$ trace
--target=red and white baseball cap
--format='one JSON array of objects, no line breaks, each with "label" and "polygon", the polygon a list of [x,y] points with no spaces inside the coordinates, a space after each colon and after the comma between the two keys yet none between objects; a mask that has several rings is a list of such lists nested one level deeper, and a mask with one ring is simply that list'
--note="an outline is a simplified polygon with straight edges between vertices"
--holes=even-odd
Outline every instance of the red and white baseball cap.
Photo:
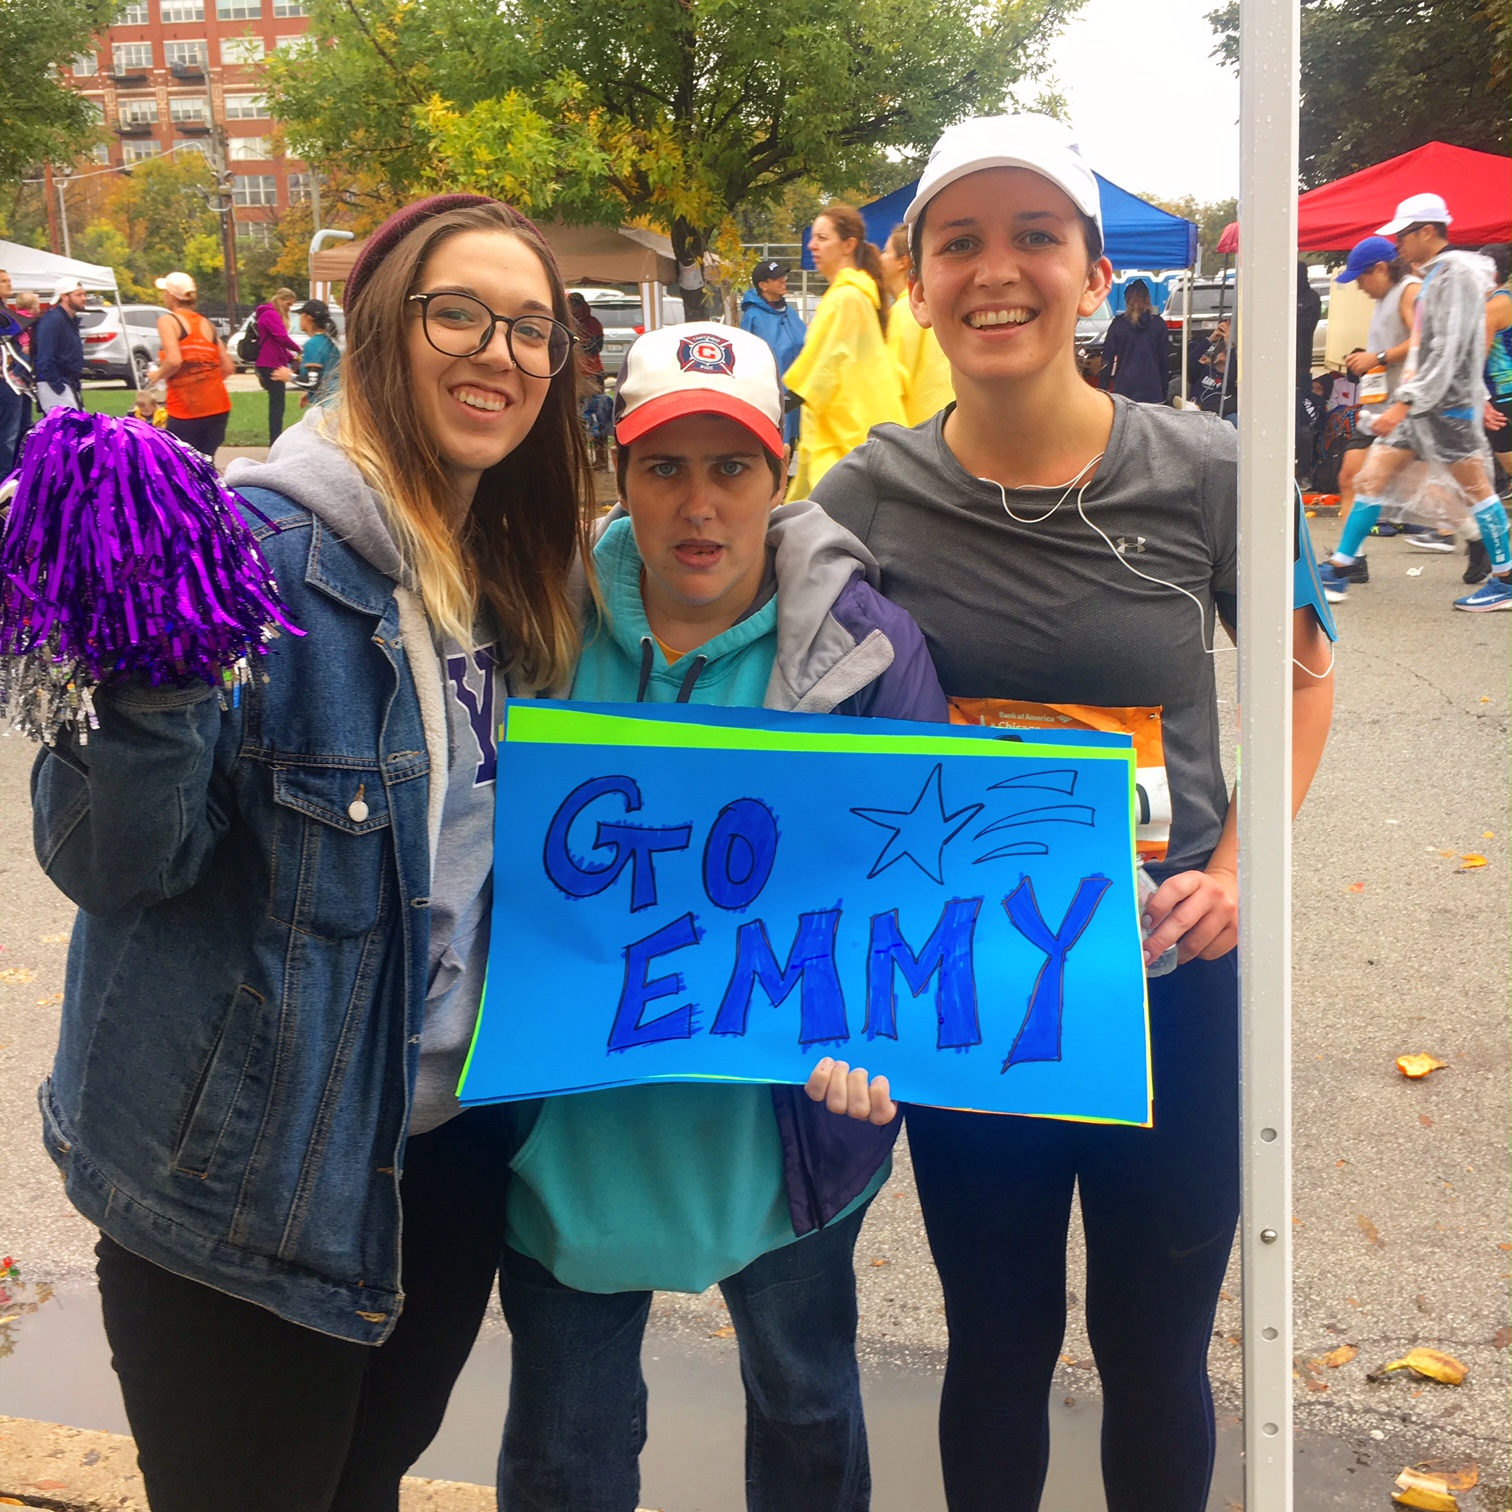
[{"label": "red and white baseball cap", "polygon": [[758,337],[735,327],[708,322],[694,322],[660,328],[641,335],[630,348],[618,380],[616,396],[616,439],[627,445],[670,421],[694,414],[720,414],[744,426],[777,458],[783,457],[783,388],[772,350]]}]

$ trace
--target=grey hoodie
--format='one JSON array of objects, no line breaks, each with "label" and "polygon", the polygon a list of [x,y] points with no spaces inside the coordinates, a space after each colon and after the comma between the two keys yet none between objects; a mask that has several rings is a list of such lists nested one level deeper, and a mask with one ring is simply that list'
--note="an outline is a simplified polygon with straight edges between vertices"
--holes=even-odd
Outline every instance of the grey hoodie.
[{"label": "grey hoodie", "polygon": [[430,762],[429,806],[432,873],[428,991],[409,1133],[424,1133],[461,1111],[455,1092],[480,1005],[489,941],[496,757],[494,733],[507,691],[491,647],[441,643],[425,612],[389,527],[383,503],[339,447],[323,433],[321,416],[313,413],[281,435],[265,464],[238,458],[226,472],[231,487],[257,487],[276,492],[309,510],[375,568],[394,580],[403,637],[411,648],[429,643],[433,656],[411,655]]}]

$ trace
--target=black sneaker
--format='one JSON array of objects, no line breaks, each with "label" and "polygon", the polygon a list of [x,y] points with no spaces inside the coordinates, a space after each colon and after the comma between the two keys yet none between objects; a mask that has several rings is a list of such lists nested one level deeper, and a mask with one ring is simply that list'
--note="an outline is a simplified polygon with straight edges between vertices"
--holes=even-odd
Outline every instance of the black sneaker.
[{"label": "black sneaker", "polygon": [[1352,583],[1364,584],[1369,582],[1368,558],[1363,554],[1356,557],[1352,563],[1345,567],[1336,567],[1336,571]]},{"label": "black sneaker", "polygon": [[1473,540],[1468,543],[1468,562],[1462,577],[1464,583],[1472,585],[1483,583],[1491,574],[1491,564],[1488,552],[1482,540]]}]

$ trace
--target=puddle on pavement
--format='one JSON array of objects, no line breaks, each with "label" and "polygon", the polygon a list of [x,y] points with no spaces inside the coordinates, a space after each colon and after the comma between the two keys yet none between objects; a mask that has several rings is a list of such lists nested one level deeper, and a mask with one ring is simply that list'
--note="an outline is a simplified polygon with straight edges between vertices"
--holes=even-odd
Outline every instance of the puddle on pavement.
[{"label": "puddle on pavement", "polygon": [[[642,1504],[670,1512],[742,1512],[743,1400],[734,1349],[651,1335],[643,1359],[651,1398],[649,1443],[642,1459]],[[11,1300],[0,1312],[0,1413],[119,1433],[129,1432],[93,1287],[83,1284],[47,1289],[6,1284]],[[874,1484],[873,1512],[945,1512],[934,1443],[940,1377],[934,1372],[900,1367],[862,1371]],[[442,1430],[413,1473],[436,1478],[491,1484],[502,1425],[509,1373],[508,1337],[499,1329],[481,1336],[454,1393]],[[1101,1403],[1091,1394],[1055,1402],[1052,1411],[1052,1464],[1041,1512],[1104,1512],[1097,1458]],[[1396,1464],[1364,1464],[1349,1443],[1316,1435],[1299,1435],[1297,1463],[1299,1506],[1353,1512],[1382,1507]],[[1235,1512],[1242,1507],[1240,1435],[1232,1417],[1220,1422],[1217,1473],[1208,1512]]]}]

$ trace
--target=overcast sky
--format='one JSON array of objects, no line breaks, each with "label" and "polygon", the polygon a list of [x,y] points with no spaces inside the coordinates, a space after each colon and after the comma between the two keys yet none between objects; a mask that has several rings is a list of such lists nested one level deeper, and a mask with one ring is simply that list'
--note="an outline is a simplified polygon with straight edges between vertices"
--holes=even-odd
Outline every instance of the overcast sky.
[{"label": "overcast sky", "polygon": [[1052,48],[1053,68],[1085,157],[1107,178],[1132,192],[1176,196],[1189,193],[1206,203],[1238,194],[1238,77],[1208,55],[1215,40],[1204,14],[1218,7],[1219,0],[1088,0]]}]

